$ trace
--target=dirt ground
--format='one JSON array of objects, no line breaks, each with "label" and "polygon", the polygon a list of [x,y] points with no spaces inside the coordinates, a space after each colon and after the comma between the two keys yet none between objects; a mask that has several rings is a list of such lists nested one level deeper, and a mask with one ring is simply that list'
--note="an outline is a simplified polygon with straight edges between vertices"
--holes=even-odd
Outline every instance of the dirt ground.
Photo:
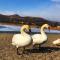
[{"label": "dirt ground", "polygon": [[[41,46],[40,50],[37,49],[39,48],[33,49],[29,49],[29,48],[25,50],[29,53],[30,51],[30,54],[28,55],[24,54],[23,56],[19,55],[17,55],[16,51],[16,47],[11,45],[12,38],[13,34],[11,33],[0,33],[0,60],[60,60],[60,46],[56,46],[52,44],[52,41],[57,40],[55,39],[60,38],[60,34],[48,34],[48,41],[42,45]],[[19,50],[19,52],[20,52],[20,51]]]}]

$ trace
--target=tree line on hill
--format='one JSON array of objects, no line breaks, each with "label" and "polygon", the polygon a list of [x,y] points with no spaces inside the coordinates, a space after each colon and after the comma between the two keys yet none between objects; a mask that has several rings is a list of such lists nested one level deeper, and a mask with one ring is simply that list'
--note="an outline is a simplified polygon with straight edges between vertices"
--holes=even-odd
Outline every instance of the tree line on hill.
[{"label": "tree line on hill", "polygon": [[11,15],[4,15],[0,14],[0,22],[2,23],[6,23],[19,24],[23,24],[36,25],[40,26],[41,25],[47,23],[51,25],[51,26],[55,26],[59,25],[60,27],[60,22],[52,21],[50,21],[46,19],[39,17],[30,17],[28,16],[22,17],[17,14]]}]

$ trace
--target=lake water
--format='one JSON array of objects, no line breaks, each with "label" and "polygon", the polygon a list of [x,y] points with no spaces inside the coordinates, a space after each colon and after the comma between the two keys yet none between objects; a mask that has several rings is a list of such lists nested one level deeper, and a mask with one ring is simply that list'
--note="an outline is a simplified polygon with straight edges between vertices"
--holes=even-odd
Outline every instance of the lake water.
[{"label": "lake water", "polygon": [[[8,25],[0,25],[0,32],[5,32],[10,31],[8,32],[13,31],[19,32],[21,27],[20,26]],[[50,33],[60,33],[60,31],[56,30],[52,30],[48,31],[50,30],[45,30],[45,32]],[[34,32],[40,32],[39,28],[31,28],[31,31]]]}]

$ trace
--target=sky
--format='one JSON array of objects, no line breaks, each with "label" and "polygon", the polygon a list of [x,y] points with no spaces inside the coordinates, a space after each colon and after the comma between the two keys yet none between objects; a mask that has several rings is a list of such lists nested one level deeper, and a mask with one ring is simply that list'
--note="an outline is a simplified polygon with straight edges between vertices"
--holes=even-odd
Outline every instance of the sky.
[{"label": "sky", "polygon": [[55,21],[60,21],[60,0],[0,0],[0,14],[9,15],[15,14],[19,14],[21,16],[29,16],[40,17],[44,18]]}]

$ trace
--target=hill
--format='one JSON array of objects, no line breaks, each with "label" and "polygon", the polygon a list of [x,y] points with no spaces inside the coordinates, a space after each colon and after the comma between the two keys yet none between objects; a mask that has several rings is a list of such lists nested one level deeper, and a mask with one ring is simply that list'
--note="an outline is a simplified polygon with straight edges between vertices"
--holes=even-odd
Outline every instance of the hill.
[{"label": "hill", "polygon": [[51,25],[51,26],[55,26],[59,25],[60,27],[60,22],[52,21],[50,21],[46,19],[39,17],[31,17],[27,16],[23,17],[18,15],[19,14],[9,15],[4,15],[0,14],[0,23],[4,23],[15,24],[23,24],[36,25],[40,26],[41,25],[47,23]]}]

